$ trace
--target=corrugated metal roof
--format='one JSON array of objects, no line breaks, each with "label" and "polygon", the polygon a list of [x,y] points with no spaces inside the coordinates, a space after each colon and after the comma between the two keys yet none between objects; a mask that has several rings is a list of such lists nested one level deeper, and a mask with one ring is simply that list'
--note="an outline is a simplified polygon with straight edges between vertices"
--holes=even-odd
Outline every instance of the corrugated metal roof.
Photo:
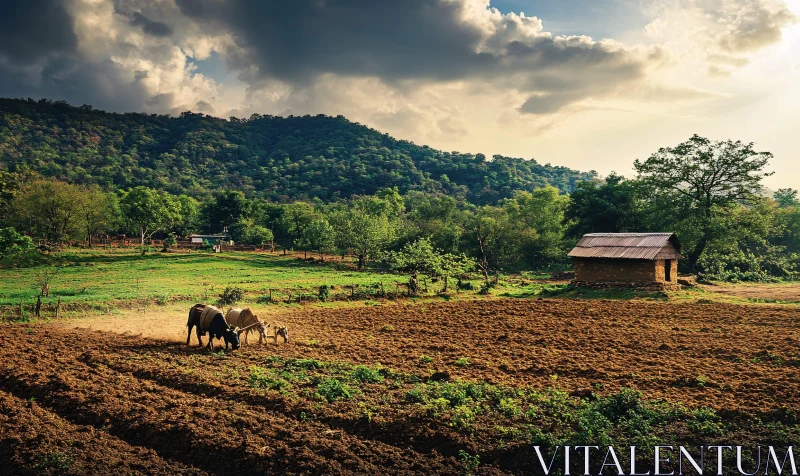
[{"label": "corrugated metal roof", "polygon": [[643,259],[649,260],[664,259],[679,259],[681,246],[674,233],[593,233],[584,235],[575,248],[569,253],[569,257],[596,258]]}]

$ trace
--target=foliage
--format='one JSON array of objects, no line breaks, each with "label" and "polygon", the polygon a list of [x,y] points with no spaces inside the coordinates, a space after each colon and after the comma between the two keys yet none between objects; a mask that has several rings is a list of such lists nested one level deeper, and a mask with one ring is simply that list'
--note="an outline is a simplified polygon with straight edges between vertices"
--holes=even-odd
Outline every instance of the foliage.
[{"label": "foliage", "polygon": [[712,141],[695,135],[688,141],[671,148],[663,148],[644,161],[635,160],[634,166],[644,186],[653,194],[675,194],[685,199],[688,210],[680,211],[696,213],[701,234],[688,256],[690,265],[695,266],[712,237],[713,210],[717,207],[725,207],[738,203],[752,203],[762,190],[761,179],[772,174],[762,171],[773,154],[754,151],[752,143],[746,144],[739,141]]},{"label": "foliage", "polygon": [[578,238],[587,233],[614,232],[640,232],[644,226],[644,205],[639,185],[634,181],[625,180],[624,177],[612,173],[605,180],[605,184],[599,184],[593,181],[579,183],[575,191],[571,194],[569,203],[564,215],[565,219],[569,225],[566,233],[572,238]]},{"label": "foliage", "polygon": [[238,287],[226,286],[222,293],[219,296],[218,303],[221,305],[232,305],[240,301],[244,298],[244,290]]},{"label": "foliage", "polygon": [[156,232],[166,229],[180,220],[181,203],[169,194],[140,186],[134,188],[123,195],[120,201],[124,215],[130,227],[140,235],[142,250],[144,254],[145,240],[151,238]]},{"label": "foliage", "polygon": [[[31,166],[47,177],[58,177],[75,184],[96,184],[107,190],[123,190],[141,186],[207,199],[220,189],[241,191],[247,196],[265,198],[277,202],[318,198],[327,201],[359,195],[369,195],[388,187],[396,187],[403,193],[413,190],[450,194],[475,203],[494,203],[512,196],[515,190],[532,191],[549,184],[569,193],[580,180],[591,179],[595,174],[578,172],[567,168],[540,164],[535,161],[495,156],[491,161],[480,155],[444,152],[396,139],[339,116],[278,117],[255,114],[248,118],[221,119],[187,112],[175,117],[134,113],[114,114],[88,108],[73,107],[61,102],[2,99],[0,105],[0,162],[11,172]],[[230,224],[223,215],[217,215],[209,225],[232,224],[236,217]]]},{"label": "foliage", "polygon": [[24,255],[34,250],[34,245],[31,239],[18,233],[14,228],[8,227],[4,228],[0,228],[0,260],[14,259]]},{"label": "foliage", "polygon": [[328,402],[331,403],[337,400],[346,400],[351,398],[354,394],[354,390],[341,381],[335,378],[325,378],[317,386],[317,393]]},{"label": "foliage", "polygon": [[790,188],[785,188],[781,189],[778,189],[774,194],[773,198],[777,203],[780,208],[795,207],[800,206],[800,201],[798,198],[798,191]]},{"label": "foliage", "polygon": [[363,365],[359,365],[354,368],[352,375],[355,380],[364,383],[379,383],[383,381],[384,377],[380,373],[380,367],[373,368]]}]

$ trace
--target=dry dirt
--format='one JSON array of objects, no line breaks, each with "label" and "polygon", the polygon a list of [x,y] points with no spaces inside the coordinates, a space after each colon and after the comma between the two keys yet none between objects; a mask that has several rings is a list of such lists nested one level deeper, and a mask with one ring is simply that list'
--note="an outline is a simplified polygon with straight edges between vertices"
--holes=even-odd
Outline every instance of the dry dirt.
[{"label": "dry dirt", "polygon": [[[626,386],[640,389],[648,397],[716,408],[721,414],[758,417],[783,408],[800,408],[800,310],[794,307],[644,302],[503,299],[416,305],[397,304],[345,309],[302,309],[279,317],[290,327],[292,341],[286,345],[250,346],[220,359],[185,344],[185,316],[169,315],[178,323],[147,324],[167,340],[128,335],[92,330],[42,325],[6,325],[0,331],[0,459],[13,474],[35,474],[54,465],[47,455],[67,455],[73,474],[263,474],[267,473],[332,474],[424,473],[463,474],[464,468],[456,458],[458,448],[474,449],[471,442],[455,432],[433,430],[390,411],[387,423],[374,427],[349,415],[345,404],[324,406],[250,388],[232,376],[265,362],[270,355],[372,364],[426,376],[434,369],[465,379],[508,385],[555,386],[568,390],[591,387],[608,394]],[[506,470],[489,462],[483,470],[498,474]],[[471,362],[463,368],[453,363],[464,356]],[[309,420],[305,413],[315,411],[320,418]],[[434,362],[422,363],[421,355],[432,356]],[[137,331],[117,324],[116,330]]]},{"label": "dry dirt", "polygon": [[702,286],[704,290],[728,296],[747,299],[758,300],[772,300],[792,302],[800,302],[800,283],[784,284],[772,284],[755,283],[751,284],[719,285],[706,285]]}]

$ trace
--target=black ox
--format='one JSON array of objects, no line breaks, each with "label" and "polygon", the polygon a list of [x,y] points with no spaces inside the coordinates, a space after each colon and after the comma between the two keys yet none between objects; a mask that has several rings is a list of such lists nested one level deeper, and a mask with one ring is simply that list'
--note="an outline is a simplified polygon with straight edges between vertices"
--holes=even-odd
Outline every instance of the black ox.
[{"label": "black ox", "polygon": [[[209,333],[209,340],[206,347],[212,351],[214,351],[213,338],[225,340],[225,348],[228,349],[229,345],[235,350],[240,348],[240,335],[241,331],[235,327],[227,324],[221,311],[215,308],[202,304],[196,304],[190,310],[187,325],[188,329],[187,342],[187,347],[190,343],[192,328],[195,327],[199,346],[203,346],[201,337]],[[201,318],[206,307],[210,307],[209,312],[216,312],[210,320],[206,319],[205,325]]]}]

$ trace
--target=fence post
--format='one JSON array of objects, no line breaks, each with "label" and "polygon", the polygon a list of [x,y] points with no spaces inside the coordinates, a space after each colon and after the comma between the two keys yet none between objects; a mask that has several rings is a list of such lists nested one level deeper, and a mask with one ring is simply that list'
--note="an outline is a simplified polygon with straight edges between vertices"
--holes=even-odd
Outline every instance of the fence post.
[{"label": "fence post", "polygon": [[19,315],[19,318],[21,321],[24,320],[23,307],[23,303],[20,299],[18,311]]},{"label": "fence post", "polygon": [[35,315],[38,319],[40,316],[41,306],[42,304],[41,299],[41,295],[39,295],[38,297],[37,295],[37,300],[35,308]]},{"label": "fence post", "polygon": [[58,319],[59,319],[60,315],[60,309],[61,299],[59,295],[57,303],[56,310],[55,318]]}]

